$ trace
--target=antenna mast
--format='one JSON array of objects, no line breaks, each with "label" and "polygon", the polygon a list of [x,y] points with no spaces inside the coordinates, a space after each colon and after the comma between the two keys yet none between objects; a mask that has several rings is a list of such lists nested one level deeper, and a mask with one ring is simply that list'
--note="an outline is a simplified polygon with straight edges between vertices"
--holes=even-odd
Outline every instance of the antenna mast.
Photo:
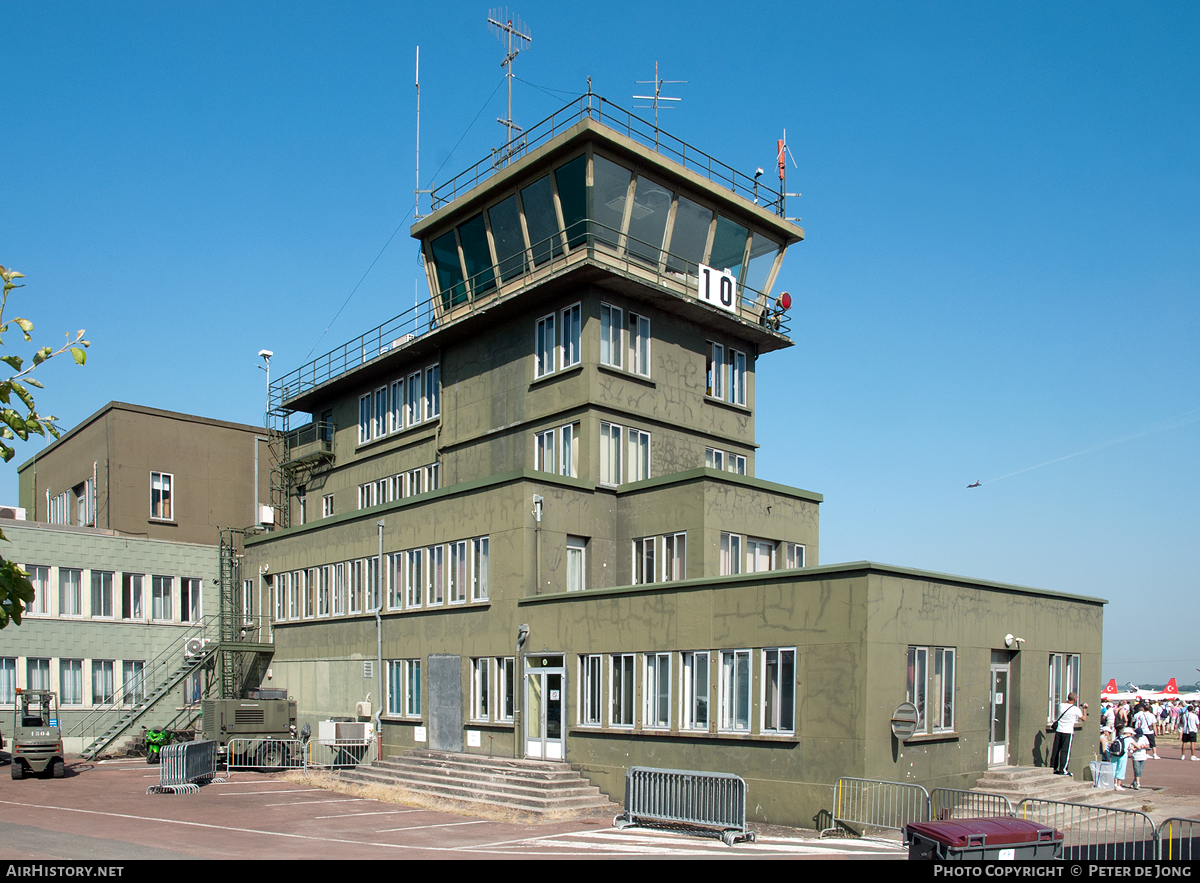
[{"label": "antenna mast", "polygon": [[[507,53],[502,65],[506,70],[508,98],[506,119],[496,119],[506,130],[506,142],[501,154],[496,160],[496,166],[504,166],[516,151],[512,146],[514,131],[519,134],[524,131],[513,121],[512,106],[512,64],[522,48],[526,48],[533,42],[527,28],[518,18],[516,25],[507,15],[507,10],[502,14],[497,10],[493,10],[489,15],[488,21],[490,28],[502,43],[507,39]],[[514,38],[519,43],[518,47],[514,50]]]},{"label": "antenna mast", "polygon": [[[634,100],[651,100],[653,105],[635,105],[635,107],[654,107],[655,143],[657,148],[659,135],[659,122],[658,115],[660,102],[681,101],[682,98],[662,96],[661,92],[663,84],[685,84],[689,81],[670,81],[658,78],[658,62],[655,61],[655,79],[651,81],[635,81],[639,84],[645,84],[654,83],[654,92],[653,96],[641,95],[633,95]],[[671,109],[674,105],[667,105],[665,109]]]},{"label": "antenna mast", "polygon": [[414,220],[421,220],[421,215],[419,209],[419,195],[432,192],[421,188],[419,169],[420,131],[420,97],[419,74],[419,44],[416,48],[415,80],[416,92],[416,187],[414,191]]},{"label": "antenna mast", "polygon": [[777,141],[777,156],[778,172],[780,183],[780,197],[778,214],[788,221],[801,221],[801,217],[787,217],[785,206],[787,197],[802,197],[801,193],[788,193],[786,185],[787,159],[790,157],[794,166],[798,167],[793,155],[787,145],[786,129],[783,130],[783,138]]}]

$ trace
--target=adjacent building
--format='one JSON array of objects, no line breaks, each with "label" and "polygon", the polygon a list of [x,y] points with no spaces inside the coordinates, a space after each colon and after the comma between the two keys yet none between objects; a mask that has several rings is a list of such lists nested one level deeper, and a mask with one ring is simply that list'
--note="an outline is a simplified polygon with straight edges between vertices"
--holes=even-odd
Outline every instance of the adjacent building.
[{"label": "adjacent building", "polygon": [[[288,688],[308,722],[349,713],[368,695],[375,704],[386,753],[413,747],[567,760],[619,797],[630,764],[737,772],[749,781],[753,819],[810,825],[839,775],[914,781],[967,787],[992,764],[1029,763],[1042,754],[1056,700],[1099,680],[1102,600],[872,563],[822,564],[819,553],[819,494],[766,480],[756,470],[756,378],[775,351],[789,347],[787,297],[775,284],[785,253],[804,233],[784,218],[782,195],[590,95],[526,135],[527,150],[508,164],[486,161],[433,192],[433,213],[415,224],[432,292],[428,301],[275,382],[272,390],[277,447],[276,530],[245,540],[247,591],[274,619],[274,684]],[[903,741],[891,735],[892,714],[905,701],[916,707],[917,733]]]}]

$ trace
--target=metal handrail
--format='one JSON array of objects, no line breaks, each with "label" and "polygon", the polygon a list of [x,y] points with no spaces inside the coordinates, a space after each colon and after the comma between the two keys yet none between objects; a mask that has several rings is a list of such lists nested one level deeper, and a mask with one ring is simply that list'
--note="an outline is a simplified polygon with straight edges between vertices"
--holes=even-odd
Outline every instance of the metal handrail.
[{"label": "metal handrail", "polygon": [[493,176],[514,159],[551,140],[559,134],[584,119],[592,119],[656,152],[668,157],[688,169],[770,210],[783,214],[784,197],[782,193],[718,160],[703,151],[661,130],[653,123],[639,117],[596,94],[590,92],[570,102],[534,125],[488,157],[481,160],[432,191],[431,204],[434,211]]},{"label": "metal handrail", "polygon": [[[508,298],[588,260],[683,296],[695,297],[699,263],[653,244],[644,242],[592,219],[583,219],[530,246],[520,257],[525,264],[522,273],[502,282],[496,265],[488,267],[445,292],[441,292],[272,382],[269,404],[274,412],[284,408],[286,402],[392,351],[408,346],[447,322],[459,320],[502,296]],[[766,328],[770,303],[766,294],[743,285],[739,290],[739,315]],[[630,243],[642,245],[647,251],[661,255],[655,265],[631,255]],[[789,314],[783,313],[774,317],[769,329],[783,335],[790,333]],[[535,265],[532,255],[547,256]],[[670,266],[682,266],[682,272],[666,269]],[[564,237],[574,245],[563,246]]]}]

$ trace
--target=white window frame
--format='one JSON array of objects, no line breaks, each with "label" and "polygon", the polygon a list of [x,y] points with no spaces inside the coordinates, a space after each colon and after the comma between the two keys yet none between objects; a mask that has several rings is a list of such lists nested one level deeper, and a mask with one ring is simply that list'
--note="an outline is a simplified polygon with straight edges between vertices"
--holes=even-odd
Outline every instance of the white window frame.
[{"label": "white window frame", "polygon": [[403,572],[404,568],[405,552],[386,553],[387,589],[387,608],[394,611],[404,609],[404,600],[403,596],[405,586]]},{"label": "white window frame", "polygon": [[643,728],[654,730],[669,730],[671,725],[671,653],[666,652],[643,653]]},{"label": "white window frame", "polygon": [[[62,706],[80,706],[84,705],[83,682],[83,659],[77,658],[65,658],[59,660],[60,690],[59,701]],[[0,694],[0,704],[13,701]]]},{"label": "white window frame", "polygon": [[646,585],[654,583],[658,579],[657,563],[657,537],[652,536],[632,539],[632,558],[631,585]]},{"label": "white window frame", "polygon": [[788,569],[796,569],[805,567],[805,558],[806,548],[804,544],[790,543],[785,543],[786,555],[786,565]]},{"label": "white window frame", "polygon": [[140,573],[122,572],[122,578],[121,619],[125,621],[146,621],[145,592],[145,575]]},{"label": "white window frame", "polygon": [[496,657],[496,694],[497,698],[496,707],[497,720],[510,722],[514,720],[515,702],[517,687],[515,673],[515,657]]},{"label": "white window frame", "polygon": [[425,594],[427,607],[441,607],[445,602],[445,582],[446,578],[445,567],[445,550],[443,544],[437,544],[426,547],[426,583]]},{"label": "white window frame", "polygon": [[373,440],[372,434],[375,424],[373,412],[373,392],[359,396],[358,429],[358,443],[361,446]]},{"label": "white window frame", "polygon": [[109,571],[91,570],[91,617],[109,620],[115,619],[114,592],[114,573]]},{"label": "white window frame", "polygon": [[491,701],[493,697],[492,658],[488,657],[480,657],[471,659],[472,669],[471,696],[471,721],[488,722],[491,718]]},{"label": "white window frame", "polygon": [[[153,575],[151,579],[151,600],[150,617],[152,621],[161,622],[169,622],[174,621],[173,601],[174,583],[174,577],[162,575]],[[162,615],[155,616],[156,610]]]},{"label": "white window frame", "polygon": [[198,578],[181,577],[179,581],[180,587],[180,621],[192,623],[200,622],[203,616],[202,605],[202,580]]},{"label": "white window frame", "polygon": [[600,425],[600,484],[614,486],[621,484],[622,474],[621,466],[622,438],[622,426],[602,421]]},{"label": "white window frame", "polygon": [[577,477],[578,469],[580,430],[580,423],[576,422],[561,427],[560,432],[561,437],[559,448],[559,474],[568,477]]},{"label": "white window frame", "polygon": [[582,727],[600,727],[603,723],[603,657],[598,654],[581,654],[579,658],[579,704],[577,714],[578,725]]},{"label": "white window frame", "polygon": [[636,721],[636,661],[635,654],[611,654],[609,658],[609,699],[608,706],[610,727],[621,729],[632,729]]},{"label": "white window frame", "polygon": [[535,448],[534,469],[538,471],[556,473],[555,443],[556,431],[552,429],[535,433]]},{"label": "white window frame", "polygon": [[734,405],[747,406],[747,359],[745,353],[731,348],[729,352],[729,368],[728,401]]},{"label": "white window frame", "polygon": [[334,502],[333,494],[325,494],[322,499],[322,517],[325,518],[331,517],[334,513]]},{"label": "white window frame", "polygon": [[663,536],[663,560],[662,578],[664,582],[684,580],[687,578],[686,567],[687,550],[686,531],[671,533]]},{"label": "white window frame", "polygon": [[[956,680],[956,648],[909,645],[907,652],[907,667],[906,700],[916,706],[918,719],[916,732],[922,734],[954,732]],[[931,705],[929,699],[935,697],[935,704]]]},{"label": "white window frame", "polygon": [[[721,651],[718,685],[719,732],[750,733],[752,717],[752,687],[751,650],[747,648]],[[739,675],[744,674],[744,683]]]},{"label": "white window frame", "polygon": [[646,431],[630,428],[627,432],[629,450],[628,469],[628,480],[632,482],[649,479],[651,475],[651,434]]},{"label": "white window frame", "polygon": [[472,588],[471,601],[477,603],[488,602],[489,596],[490,538],[485,536],[472,539]]},{"label": "white window frame", "polygon": [[605,303],[601,303],[601,338],[600,363],[620,370],[623,366],[622,332],[623,328],[623,312],[621,308]]},{"label": "white window frame", "polygon": [[749,538],[746,542],[746,567],[744,572],[751,573],[769,572],[776,569],[775,564],[776,545],[774,541],[757,538]]},{"label": "white window frame", "polygon": [[629,317],[629,369],[632,373],[649,378],[652,374],[650,318],[630,312]]},{"label": "white window frame", "polygon": [[681,653],[680,678],[680,728],[684,730],[700,731],[704,732],[708,731],[711,717],[711,651],[687,651]]},{"label": "white window frame", "polygon": [[581,311],[581,303],[577,303],[563,309],[561,313],[561,368],[565,370],[581,363],[581,332],[582,328]]},{"label": "white window frame", "polygon": [[174,477],[172,473],[158,472],[151,471],[150,476],[150,519],[156,521],[173,521],[177,503],[174,491]]},{"label": "white window frame", "polygon": [[555,321],[557,315],[553,313],[538,319],[536,325],[534,351],[534,373],[535,379],[547,376],[555,371],[557,346]]},{"label": "white window frame", "polygon": [[795,734],[796,700],[796,676],[797,654],[795,646],[762,649],[762,671],[761,678],[762,688],[760,732],[764,734],[785,735]]},{"label": "white window frame", "polygon": [[440,416],[440,362],[425,368],[424,411],[424,417],[427,421]]},{"label": "white window frame", "polygon": [[449,548],[448,555],[447,587],[448,603],[452,605],[466,603],[468,596],[468,584],[471,580],[471,548],[468,540],[458,540],[447,544]]},{"label": "white window frame", "polygon": [[347,609],[347,570],[345,562],[339,562],[332,566],[332,616],[345,616]]},{"label": "white window frame", "polygon": [[34,590],[34,600],[26,607],[25,616],[50,616],[51,609],[50,567],[42,565],[23,565],[29,576],[29,580]]},{"label": "white window frame", "polygon": [[566,548],[566,571],[567,575],[566,586],[566,591],[584,591],[586,587],[586,549],[587,541],[585,537],[568,536]]},{"label": "white window frame", "polygon": [[721,532],[720,565],[720,575],[739,575],[743,568],[743,553],[742,549],[743,541],[742,535],[729,532]]},{"label": "white window frame", "polygon": [[1079,693],[1080,654],[1057,652],[1049,654],[1048,698],[1047,721],[1052,724],[1058,717],[1060,704],[1066,701],[1066,696],[1072,692]]},{"label": "white window frame", "polygon": [[711,398],[724,400],[723,385],[725,367],[724,350],[723,345],[710,340],[707,344],[706,373],[706,395]]},{"label": "white window frame", "polygon": [[725,467],[725,453],[720,450],[712,448],[706,448],[705,457],[705,467],[723,471]]},{"label": "white window frame", "polygon": [[332,574],[332,565],[324,565],[319,568],[318,577],[318,585],[316,595],[316,616],[321,619],[331,616]]}]

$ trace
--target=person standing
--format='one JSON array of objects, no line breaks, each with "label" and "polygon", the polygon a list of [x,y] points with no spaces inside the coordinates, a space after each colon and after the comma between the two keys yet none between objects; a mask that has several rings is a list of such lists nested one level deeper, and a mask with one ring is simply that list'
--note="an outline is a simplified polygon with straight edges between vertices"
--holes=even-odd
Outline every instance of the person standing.
[{"label": "person standing", "polygon": [[1150,751],[1145,759],[1160,759],[1156,750],[1156,737],[1155,732],[1156,720],[1149,703],[1143,700],[1138,711],[1134,716],[1133,725],[1137,735],[1146,737]]},{"label": "person standing", "polygon": [[1130,753],[1133,749],[1133,732],[1131,728],[1125,728],[1120,735],[1116,735],[1111,745],[1109,751],[1114,763],[1114,780],[1116,790],[1124,790],[1123,784],[1126,774],[1128,758]]},{"label": "person standing", "polygon": [[1132,737],[1130,747],[1132,751],[1133,769],[1134,778],[1131,786],[1133,790],[1140,790],[1140,778],[1145,762],[1149,756],[1150,744],[1149,736],[1145,734],[1134,735],[1131,729],[1127,729],[1126,733]]},{"label": "person standing", "polygon": [[1051,755],[1051,762],[1055,775],[1073,775],[1067,769],[1070,758],[1070,752],[1076,723],[1087,720],[1087,704],[1078,705],[1078,695],[1072,692],[1067,695],[1066,702],[1060,704],[1058,717],[1055,723],[1055,735]]},{"label": "person standing", "polygon": [[1200,717],[1197,713],[1197,706],[1191,705],[1183,710],[1179,717],[1179,726],[1181,734],[1181,760],[1185,759],[1186,754],[1190,753],[1190,757],[1192,761],[1200,760],[1196,754],[1197,735],[1200,730]]}]

